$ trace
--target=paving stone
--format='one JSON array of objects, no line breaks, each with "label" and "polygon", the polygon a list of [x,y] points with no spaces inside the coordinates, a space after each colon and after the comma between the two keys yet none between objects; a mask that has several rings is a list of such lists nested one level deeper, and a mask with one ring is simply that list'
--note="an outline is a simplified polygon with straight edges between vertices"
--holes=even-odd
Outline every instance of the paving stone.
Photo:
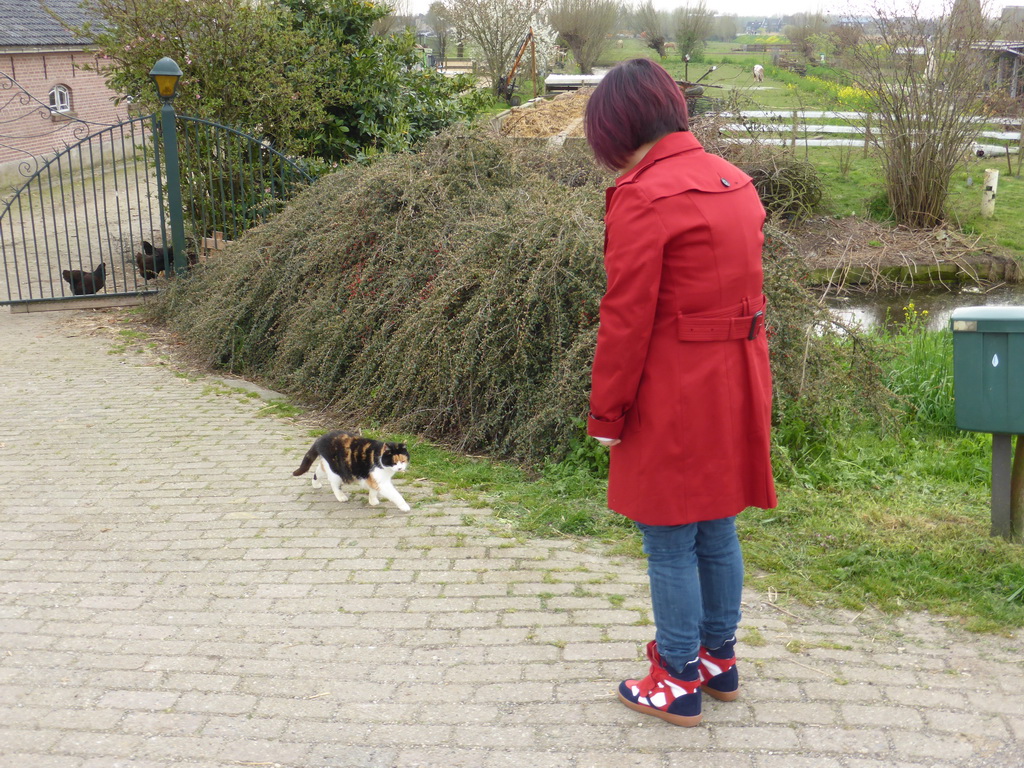
[{"label": "paving stone", "polygon": [[800,738],[805,752],[820,752],[845,754],[884,753],[890,749],[890,743],[885,729],[860,726],[856,728],[806,727],[800,729]]},{"label": "paving stone", "polygon": [[922,714],[918,710],[908,707],[897,707],[880,705],[850,704],[843,704],[840,709],[844,720],[847,725],[863,725],[883,727],[888,726],[893,726],[901,728],[920,728],[923,724]]},{"label": "paving stone", "polygon": [[894,745],[899,754],[905,758],[932,758],[956,761],[963,760],[975,754],[975,749],[970,740],[962,736],[956,735],[941,735],[918,731],[893,731],[891,737]]},{"label": "paving stone", "polygon": [[[217,392],[208,379],[179,377],[152,353],[109,354],[111,334],[124,314],[116,311],[0,314],[0,648],[0,768],[223,768],[228,765],[277,763],[282,768],[584,768],[1012,768],[1024,748],[1024,674],[1018,639],[968,634],[937,615],[839,611],[768,602],[764,582],[753,575],[744,596],[740,643],[742,697],[734,703],[705,699],[703,726],[686,730],[622,707],[614,694],[618,681],[643,671],[642,647],[653,635],[644,562],[614,556],[595,543],[509,536],[493,514],[401,479],[414,510],[369,509],[363,496],[343,505],[290,475],[309,442],[308,427],[258,416],[261,402]],[[767,643],[751,646],[743,642],[755,627]]]}]

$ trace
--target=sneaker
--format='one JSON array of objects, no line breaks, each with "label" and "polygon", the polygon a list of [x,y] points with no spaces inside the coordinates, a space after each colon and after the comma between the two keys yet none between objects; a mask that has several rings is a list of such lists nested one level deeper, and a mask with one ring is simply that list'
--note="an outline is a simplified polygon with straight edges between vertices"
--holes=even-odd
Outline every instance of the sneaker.
[{"label": "sneaker", "polygon": [[735,636],[718,648],[710,649],[701,645],[699,652],[701,690],[716,699],[723,701],[732,701],[738,697],[739,691],[738,672],[736,668],[736,658],[734,650],[736,640]]},{"label": "sneaker", "polygon": [[626,680],[619,685],[618,698],[630,709],[657,717],[679,726],[696,726],[701,722],[700,663],[698,658],[686,664],[681,671],[672,669],[658,653],[654,640],[647,645],[647,656],[651,663],[649,675],[641,680]]}]

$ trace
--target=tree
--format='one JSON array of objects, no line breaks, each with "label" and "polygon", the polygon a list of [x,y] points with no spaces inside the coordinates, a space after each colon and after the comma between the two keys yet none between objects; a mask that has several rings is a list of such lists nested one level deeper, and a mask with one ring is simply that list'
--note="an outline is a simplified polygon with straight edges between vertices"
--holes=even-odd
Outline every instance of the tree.
[{"label": "tree", "polygon": [[103,70],[109,87],[153,111],[160,105],[147,72],[163,56],[172,57],[183,70],[176,107],[184,113],[225,123],[245,131],[271,136],[280,150],[297,151],[303,148],[296,137],[325,119],[321,103],[313,97],[318,51],[306,35],[292,29],[282,9],[270,5],[249,3],[244,0],[160,0],[137,2],[126,0],[89,0],[86,6],[102,23],[82,31],[94,39],[99,54],[109,60]]},{"label": "tree", "polygon": [[442,1],[438,0],[430,5],[425,21],[428,27],[434,34],[437,40],[439,57],[442,62],[446,59],[449,39],[453,31],[453,25],[448,10]]},{"label": "tree", "polygon": [[829,27],[828,21],[825,16],[819,13],[813,14],[797,14],[794,18],[794,23],[786,26],[783,31],[790,41],[803,56],[809,59],[814,58],[816,45],[827,34]]},{"label": "tree", "polygon": [[618,18],[618,6],[615,0],[554,0],[548,11],[548,21],[571,51],[581,74],[592,74],[594,66],[607,46],[609,36],[614,29]]},{"label": "tree", "polygon": [[828,33],[831,40],[831,46],[839,55],[843,55],[860,44],[864,36],[864,31],[858,24],[852,24],[838,23],[830,26]]},{"label": "tree", "polygon": [[632,30],[641,37],[647,46],[657,52],[660,58],[665,56],[666,31],[667,26],[665,14],[654,8],[653,0],[645,0],[645,2],[637,6],[632,13]]},{"label": "tree", "polygon": [[444,0],[445,6],[461,37],[475,44],[480,50],[486,71],[491,76],[493,92],[498,93],[502,78],[508,73],[531,25],[532,21],[540,6],[539,0]]},{"label": "tree", "polygon": [[730,42],[734,40],[738,33],[738,25],[736,16],[717,16],[714,20],[711,38],[717,41]]},{"label": "tree", "polygon": [[933,227],[945,221],[950,179],[981,129],[977,119],[984,113],[983,86],[992,67],[986,52],[980,49],[987,35],[983,23],[970,27],[948,13],[936,22],[876,8],[874,22],[877,32],[870,44],[861,44],[849,51],[852,72],[873,100],[878,130],[873,135],[882,161],[887,197],[895,222],[914,227]]},{"label": "tree", "polygon": [[705,40],[710,37],[714,18],[713,12],[708,9],[703,0],[697,0],[696,4],[684,6],[676,10],[673,17],[678,51],[682,58],[688,56],[696,61],[702,54],[705,46]]},{"label": "tree", "polygon": [[175,59],[184,72],[177,104],[183,113],[220,122],[270,140],[279,149],[288,153],[314,155],[332,162],[387,149],[402,149],[466,115],[474,106],[459,96],[472,87],[471,79],[452,79],[420,69],[411,34],[379,39],[371,33],[373,23],[387,14],[387,8],[364,0],[281,0],[257,4],[244,0],[86,0],[103,25],[88,32],[110,64],[104,70],[109,86],[155,109],[158,101],[147,74],[155,61],[166,55]]}]

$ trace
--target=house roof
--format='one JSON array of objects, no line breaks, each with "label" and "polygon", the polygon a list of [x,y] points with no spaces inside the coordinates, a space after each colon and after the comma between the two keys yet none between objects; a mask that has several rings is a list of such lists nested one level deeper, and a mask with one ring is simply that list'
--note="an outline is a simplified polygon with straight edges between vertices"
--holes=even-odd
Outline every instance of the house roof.
[{"label": "house roof", "polygon": [[85,11],[79,7],[79,0],[0,0],[0,17],[3,21],[0,25],[0,48],[61,45],[66,46],[74,45],[79,46],[91,42],[76,36],[67,30],[58,18],[70,26],[81,26],[88,18]]}]

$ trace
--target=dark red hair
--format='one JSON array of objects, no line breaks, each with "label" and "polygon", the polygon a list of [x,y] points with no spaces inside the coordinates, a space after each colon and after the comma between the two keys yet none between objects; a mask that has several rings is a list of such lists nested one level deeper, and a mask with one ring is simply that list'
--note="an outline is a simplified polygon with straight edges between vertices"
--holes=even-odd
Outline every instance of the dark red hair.
[{"label": "dark red hair", "polygon": [[613,170],[621,169],[627,164],[629,156],[642,145],[659,139],[672,132],[688,130],[688,115],[684,96],[680,87],[663,67],[651,60],[642,58],[623,61],[606,73],[589,99],[585,115],[585,131],[588,142],[598,162]]}]

